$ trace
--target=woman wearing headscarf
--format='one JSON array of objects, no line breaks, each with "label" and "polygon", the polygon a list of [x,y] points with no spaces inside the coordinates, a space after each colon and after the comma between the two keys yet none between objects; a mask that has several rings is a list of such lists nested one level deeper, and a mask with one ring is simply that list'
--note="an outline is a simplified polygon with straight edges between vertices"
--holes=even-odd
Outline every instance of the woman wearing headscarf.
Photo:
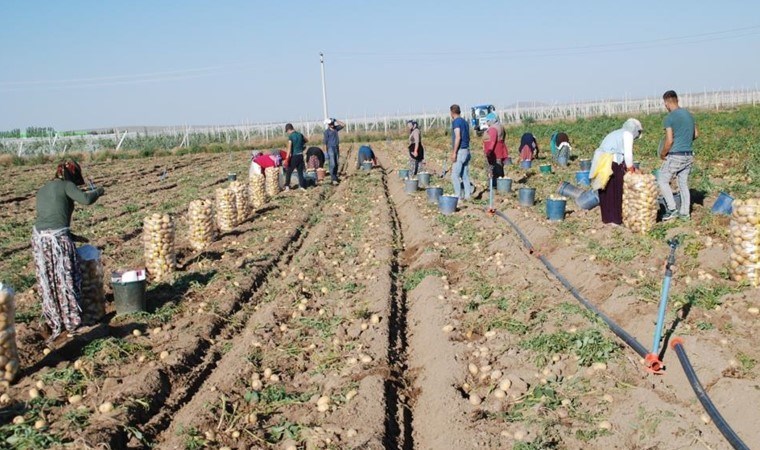
[{"label": "woman wearing headscarf", "polygon": [[520,161],[527,161],[539,158],[538,157],[539,147],[534,135],[530,132],[526,132],[521,136],[521,140],[519,148],[520,156]]},{"label": "woman wearing headscarf", "polygon": [[622,224],[623,177],[626,171],[632,172],[636,170],[633,164],[633,148],[634,140],[640,138],[643,131],[642,125],[637,119],[629,118],[621,128],[610,133],[605,137],[600,146],[596,151],[592,163],[591,174],[595,174],[603,154],[611,154],[611,175],[605,185],[600,187],[599,192],[600,206],[603,223]]},{"label": "woman wearing headscarf", "polygon": [[85,205],[92,205],[104,192],[103,188],[92,189],[86,192],[79,188],[85,184],[80,167],[74,160],[66,160],[57,166],[55,178],[47,183],[36,194],[36,220],[33,230],[32,244],[43,314],[52,332],[51,340],[56,338],[65,329],[71,336],[81,324],[81,274],[74,241],[82,239],[71,233],[70,226],[75,202]]},{"label": "woman wearing headscarf", "polygon": [[420,130],[417,122],[413,120],[409,120],[407,123],[407,127],[409,131],[409,144],[408,148],[409,152],[409,162],[410,176],[416,176],[422,167],[424,169],[424,149],[422,143]]},{"label": "woman wearing headscarf", "polygon": [[492,182],[495,186],[495,179],[504,176],[504,163],[508,156],[508,149],[506,143],[506,131],[495,113],[489,113],[486,117],[488,128],[483,137],[484,152],[488,166],[488,174],[492,178]]}]

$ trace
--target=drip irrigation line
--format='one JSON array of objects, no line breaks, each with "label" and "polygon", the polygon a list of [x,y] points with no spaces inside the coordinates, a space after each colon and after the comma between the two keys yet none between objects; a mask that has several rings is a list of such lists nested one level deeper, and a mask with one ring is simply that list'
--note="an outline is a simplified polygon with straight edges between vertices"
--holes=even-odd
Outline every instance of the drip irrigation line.
[{"label": "drip irrigation line", "polygon": [[697,376],[683,346],[683,342],[680,338],[676,338],[671,342],[671,347],[676,353],[689,382],[693,389],[696,396],[716,426],[733,448],[737,450],[749,450],[749,448],[739,437],[725,420],[709,397]]},{"label": "drip irrigation line", "polygon": [[[514,230],[530,253],[535,255],[544,265],[560,282],[582,305],[602,319],[615,334],[642,357],[646,357],[648,350],[639,342],[583,296],[549,261],[546,257],[537,252],[528,238],[516,224],[504,213],[500,211],[493,211],[493,213],[506,221]],[[697,376],[683,346],[683,342],[680,338],[676,338],[672,341],[671,346],[678,356],[679,361],[696,396],[720,432],[733,448],[737,450],[750,450],[725,420],[707,394]]]}]

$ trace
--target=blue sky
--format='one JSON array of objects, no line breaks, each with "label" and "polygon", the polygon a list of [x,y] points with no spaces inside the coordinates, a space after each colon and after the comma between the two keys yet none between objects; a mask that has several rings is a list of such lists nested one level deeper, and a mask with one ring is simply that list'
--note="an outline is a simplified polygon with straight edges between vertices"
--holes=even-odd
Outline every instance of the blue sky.
[{"label": "blue sky", "polygon": [[28,126],[52,126],[59,130],[111,126],[277,122],[322,117],[319,52],[325,51],[330,115],[338,117],[445,110],[451,103],[508,105],[516,101],[565,102],[584,99],[655,96],[670,88],[684,92],[757,86],[760,62],[760,2],[740,1],[520,1],[486,2],[444,1],[106,1],[10,1],[3,2],[0,37],[3,53],[0,69],[0,130]]}]

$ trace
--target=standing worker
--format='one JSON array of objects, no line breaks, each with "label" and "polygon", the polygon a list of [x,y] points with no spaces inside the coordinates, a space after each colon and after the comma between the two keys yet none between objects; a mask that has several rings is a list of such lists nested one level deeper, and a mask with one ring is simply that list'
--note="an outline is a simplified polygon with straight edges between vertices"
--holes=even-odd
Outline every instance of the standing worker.
[{"label": "standing worker", "polygon": [[506,131],[499,121],[498,116],[494,113],[489,113],[486,117],[488,128],[483,137],[484,150],[488,166],[488,173],[492,183],[495,187],[496,179],[504,176],[504,163],[508,156],[508,149],[506,143]]},{"label": "standing worker", "polygon": [[472,193],[472,187],[469,176],[469,165],[471,157],[469,147],[469,126],[466,120],[461,117],[461,109],[459,105],[455,104],[450,106],[450,116],[452,120],[452,153],[451,157],[452,167],[452,172],[451,176],[455,195],[461,199],[469,200]]},{"label": "standing worker", "polygon": [[358,151],[357,164],[357,170],[363,162],[368,161],[372,162],[373,166],[377,166],[377,160],[375,155],[373,151],[369,145],[361,145]]},{"label": "standing worker", "polygon": [[304,147],[307,140],[300,132],[296,131],[291,123],[287,123],[285,127],[285,131],[288,135],[287,147],[285,161],[288,161],[285,171],[285,190],[290,190],[291,177],[294,169],[296,170],[300,189],[305,191],[306,183],[304,176],[305,165],[304,158]]},{"label": "standing worker", "polygon": [[[596,175],[602,168],[601,172],[606,172],[607,179],[599,183],[599,196],[602,221],[606,224],[610,223],[620,225],[622,224],[623,179],[626,171],[631,172],[635,171],[633,164],[633,146],[634,140],[640,138],[643,131],[641,124],[637,119],[628,118],[621,128],[610,133],[606,136],[595,153],[590,173]],[[601,180],[594,180],[596,185]],[[603,165],[607,167],[599,167]]]},{"label": "standing worker", "polygon": [[81,323],[81,273],[74,241],[87,241],[71,233],[70,228],[72,214],[74,210],[74,202],[86,205],[92,205],[104,192],[103,187],[85,192],[78,187],[85,185],[80,166],[75,161],[69,159],[58,165],[55,178],[47,183],[36,194],[36,221],[33,229],[32,246],[36,269],[37,280],[42,301],[42,311],[51,332],[50,342],[59,336],[64,329],[73,336]]},{"label": "standing worker", "polygon": [[[692,144],[698,136],[698,131],[692,114],[685,109],[680,107],[676,91],[670,90],[663,94],[664,104],[669,113],[664,120],[665,138],[660,157],[663,161],[658,176],[658,182],[661,194],[664,198],[667,210],[663,216],[662,220],[667,221],[677,217],[689,220],[690,214],[690,195],[688,179],[694,160]],[[675,201],[670,185],[671,179],[677,175],[681,201],[680,211],[676,211]]]},{"label": "standing worker", "polygon": [[529,161],[538,158],[539,147],[534,135],[530,132],[526,132],[521,136],[521,140],[519,148],[520,150],[520,161]]},{"label": "standing worker", "polygon": [[339,159],[339,131],[345,127],[345,123],[334,119],[325,119],[326,128],[324,132],[324,143],[326,147],[330,174],[333,185],[337,185],[339,181],[338,177]]},{"label": "standing worker", "polygon": [[424,171],[424,149],[422,143],[420,130],[417,122],[413,120],[407,120],[407,126],[409,130],[409,144],[408,148],[409,152],[409,162],[410,176],[415,177],[422,167]]}]

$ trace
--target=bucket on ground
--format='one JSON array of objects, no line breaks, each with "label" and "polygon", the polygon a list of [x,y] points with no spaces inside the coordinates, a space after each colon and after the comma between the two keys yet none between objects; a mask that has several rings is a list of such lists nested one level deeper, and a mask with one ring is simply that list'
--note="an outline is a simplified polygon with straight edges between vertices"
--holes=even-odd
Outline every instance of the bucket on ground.
[{"label": "bucket on ground", "polygon": [[581,171],[577,171],[575,175],[576,181],[578,184],[586,186],[590,186],[590,171],[588,170],[583,170]]},{"label": "bucket on ground", "polygon": [[518,196],[520,205],[525,206],[533,206],[535,200],[535,196],[536,188],[523,187],[518,190]]},{"label": "bucket on ground", "polygon": [[501,177],[496,179],[496,187],[498,192],[511,192],[512,182],[512,178]]},{"label": "bucket on ground", "polygon": [[640,169],[640,162],[638,161],[634,161],[633,164],[634,168],[638,170]]},{"label": "bucket on ground", "polygon": [[525,169],[530,169],[532,166],[532,161],[530,160],[522,160],[520,164],[520,168]]},{"label": "bucket on ground", "polygon": [[583,195],[584,190],[567,182],[562,181],[559,185],[557,192],[558,195],[571,198],[575,201],[582,193]]},{"label": "bucket on ground", "polygon": [[398,173],[399,178],[404,179],[408,178],[410,170],[408,169],[400,169],[399,168]]},{"label": "bucket on ground", "polygon": [[551,221],[561,221],[565,218],[567,198],[563,197],[550,197],[546,201],[546,209],[547,219]]},{"label": "bucket on ground", "polygon": [[237,180],[236,173],[234,173],[230,172],[229,174],[228,172],[227,180],[230,181],[235,181]]},{"label": "bucket on ground", "polygon": [[431,174],[427,172],[419,172],[417,176],[419,188],[427,188],[430,182]]},{"label": "bucket on ground", "polygon": [[594,208],[599,205],[599,200],[598,191],[593,189],[582,193],[582,194],[575,199],[577,205],[582,209],[586,210],[590,210]]},{"label": "bucket on ground", "polygon": [[323,168],[319,168],[316,170],[317,180],[317,181],[321,181],[324,180],[326,174],[326,170]]},{"label": "bucket on ground", "polygon": [[549,164],[543,164],[539,166],[539,169],[541,173],[552,173],[552,166]]},{"label": "bucket on ground", "polygon": [[559,156],[558,154],[557,161],[558,165],[565,167],[568,165],[568,156],[566,155],[560,154]]},{"label": "bucket on ground", "polygon": [[371,170],[373,166],[372,162],[370,161],[363,161],[361,164],[361,169],[367,171]]},{"label": "bucket on ground", "polygon": [[[676,210],[680,210],[681,204],[681,197],[680,193],[681,192],[673,193],[673,195],[675,204],[675,208]],[[659,196],[658,198],[658,202],[661,206],[667,210],[667,205],[663,196]]]},{"label": "bucket on ground", "polygon": [[405,185],[404,189],[406,193],[413,193],[417,192],[419,186],[418,184],[418,180],[416,179],[406,179],[405,181]]},{"label": "bucket on ground", "polygon": [[145,311],[146,269],[129,270],[112,272],[111,281],[117,315],[126,314],[136,312]]},{"label": "bucket on ground", "polygon": [[507,157],[504,161],[503,165],[506,166],[510,166],[514,163],[513,162],[511,157]]},{"label": "bucket on ground", "polygon": [[734,198],[724,192],[720,192],[718,196],[711,209],[712,213],[717,214],[732,215],[732,205]]},{"label": "bucket on ground", "polygon": [[459,197],[450,195],[441,195],[438,199],[438,204],[439,210],[442,214],[447,215],[453,214],[456,210],[457,205],[458,203]]},{"label": "bucket on ground", "polygon": [[593,162],[589,159],[580,159],[579,162],[580,170],[583,171],[590,171],[592,163]]},{"label": "bucket on ground", "polygon": [[433,204],[437,204],[439,197],[443,195],[443,187],[435,187],[431,186],[426,188],[426,191],[428,202]]}]

